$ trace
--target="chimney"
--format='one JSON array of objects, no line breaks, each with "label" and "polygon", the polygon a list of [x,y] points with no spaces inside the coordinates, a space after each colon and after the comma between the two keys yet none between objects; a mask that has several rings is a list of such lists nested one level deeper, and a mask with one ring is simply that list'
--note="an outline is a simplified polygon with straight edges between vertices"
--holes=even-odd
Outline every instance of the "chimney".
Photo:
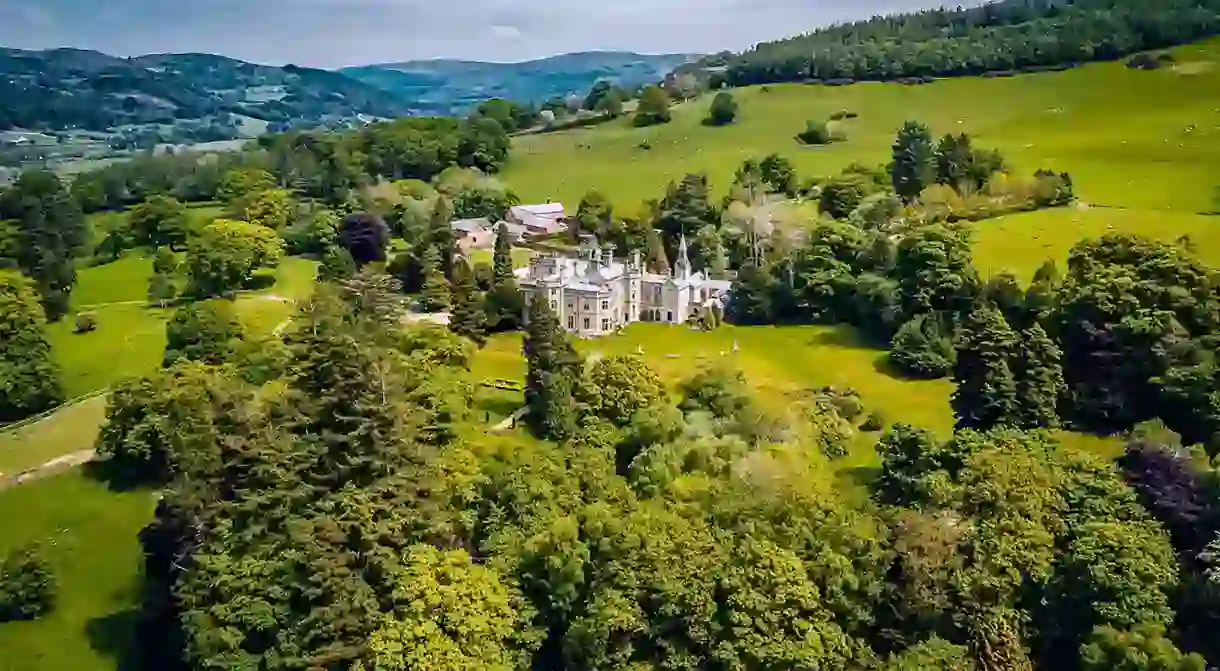
[{"label": "chimney", "polygon": [[614,248],[612,245],[606,247],[604,251],[603,261],[605,267],[609,267],[613,265],[614,261]]}]

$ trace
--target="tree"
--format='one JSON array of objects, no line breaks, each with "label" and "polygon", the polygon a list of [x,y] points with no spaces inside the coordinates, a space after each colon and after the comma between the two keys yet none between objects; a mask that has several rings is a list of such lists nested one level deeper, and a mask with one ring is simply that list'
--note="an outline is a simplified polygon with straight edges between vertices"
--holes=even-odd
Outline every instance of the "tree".
[{"label": "tree", "polygon": [[1029,429],[1040,428],[1056,428],[1059,423],[1058,404],[1066,390],[1061,363],[1062,353],[1039,324],[1035,323],[1020,333],[1020,350],[1014,372],[1017,379],[1017,392],[1021,407],[1021,416],[1018,426]]},{"label": "tree", "polygon": [[387,259],[386,250],[389,244],[389,230],[381,216],[370,213],[359,213],[345,216],[339,225],[339,243],[348,251],[358,267],[374,262],[383,262]]},{"label": "tree", "polygon": [[185,305],[176,311],[166,326],[166,347],[163,363],[163,367],[169,367],[181,360],[187,360],[214,365],[236,362],[244,343],[244,334],[242,326],[233,310],[231,302],[224,300],[210,300]]},{"label": "tree", "polygon": [[586,192],[579,205],[572,230],[575,235],[590,234],[601,237],[607,233],[613,222],[613,205],[604,195],[595,189]]},{"label": "tree", "polygon": [[11,271],[0,270],[0,422],[9,422],[25,418],[51,408],[64,400],[59,378],[59,369],[52,359],[51,348],[45,333],[46,319],[31,282],[21,275]]},{"label": "tree", "polygon": [[497,228],[493,254],[493,279],[496,284],[514,278],[514,266],[512,256],[512,241],[507,224],[502,222]]},{"label": "tree", "polygon": [[291,192],[285,189],[268,189],[250,195],[246,200],[243,212],[243,219],[250,223],[265,226],[277,231],[283,231],[293,222],[296,204],[293,200]]},{"label": "tree", "polygon": [[893,146],[893,160],[891,165],[892,179],[894,190],[907,203],[913,202],[927,186],[935,182],[936,174],[936,156],[932,138],[927,127],[917,122],[907,121],[899,132]]},{"label": "tree", "polygon": [[520,667],[528,649],[529,625],[520,594],[493,568],[476,563],[462,550],[442,551],[427,545],[414,545],[407,549],[402,566],[396,573],[392,598],[397,607],[393,615],[383,618],[368,643],[374,670],[379,671],[407,671],[426,668],[441,671],[460,671],[477,668],[492,671],[509,671]]},{"label": "tree", "polygon": [[587,400],[590,412],[618,426],[628,427],[637,412],[660,406],[665,399],[665,387],[656,373],[637,357],[623,356],[615,356],[602,359],[593,365],[589,372],[589,388],[592,397]]},{"label": "tree", "polygon": [[884,668],[890,671],[974,671],[977,667],[968,649],[934,637],[930,640],[919,643],[891,656]]},{"label": "tree", "polygon": [[846,218],[859,207],[872,190],[868,180],[862,176],[854,174],[845,174],[831,180],[822,185],[819,201],[819,211],[836,219]]},{"label": "tree", "polygon": [[430,312],[442,312],[449,311],[452,306],[451,286],[440,267],[440,256],[435,247],[429,246],[422,257],[423,281],[422,291],[425,311]]},{"label": "tree", "polygon": [[561,441],[576,435],[580,411],[576,397],[580,360],[567,335],[560,327],[557,317],[544,297],[537,297],[529,303],[523,351],[528,365],[525,390],[526,405],[529,409],[527,419],[537,435],[547,439]]},{"label": "tree", "polygon": [[274,231],[262,226],[231,220],[217,220],[203,228],[189,240],[186,264],[189,281],[188,291],[194,296],[204,298],[230,294],[246,285],[257,269],[277,266],[283,252],[283,244]]},{"label": "tree", "polygon": [[659,230],[668,257],[672,263],[676,263],[679,241],[683,235],[693,236],[706,225],[715,225],[719,217],[710,199],[710,187],[706,174],[686,174],[680,182],[670,184],[667,188],[666,195],[659,205],[653,228]]},{"label": "tree", "polygon": [[217,199],[228,204],[233,214],[238,215],[244,214],[248,199],[276,187],[275,177],[269,172],[259,168],[247,167],[232,169],[222,175],[216,195]]},{"label": "tree", "polygon": [[486,341],[486,332],[484,299],[475,285],[473,269],[466,263],[458,263],[455,269],[452,296],[453,309],[449,324],[450,330],[473,341],[481,347]]},{"label": "tree", "polygon": [[835,141],[835,137],[827,122],[818,120],[809,120],[806,125],[806,129],[797,135],[796,138],[800,143],[807,145],[826,145]]},{"label": "tree", "polygon": [[[973,163],[974,153],[970,137],[964,133],[957,135],[948,134],[941,138],[936,148],[936,183],[949,186],[960,192],[964,192],[968,186],[973,187],[982,186],[978,183],[972,183],[974,175],[974,168]],[[990,178],[990,173],[983,178]]]},{"label": "tree", "polygon": [[984,305],[976,308],[962,325],[956,345],[957,357],[953,375],[956,388],[950,401],[957,419],[957,427],[986,430],[999,425],[1019,426],[1021,408],[1018,395],[1018,385],[1011,364],[1018,350],[1019,340],[997,309]]},{"label": "tree", "polygon": [[603,99],[611,95],[614,89],[614,85],[609,80],[598,80],[591,88],[583,103],[583,109],[596,112]]},{"label": "tree", "polygon": [[1081,651],[1081,671],[1204,671],[1206,664],[1204,659],[1196,654],[1183,654],[1167,636],[1163,627],[1151,624],[1142,624],[1129,629],[1121,629],[1105,626],[1095,629]]},{"label": "tree", "polygon": [[913,377],[921,379],[939,379],[950,375],[953,371],[956,359],[956,351],[951,336],[945,332],[938,318],[926,314],[915,317],[900,328],[894,338],[889,354],[889,360],[901,371]]},{"label": "tree", "polygon": [[338,282],[349,278],[355,275],[358,269],[354,260],[346,248],[338,245],[332,245],[326,249],[319,266],[317,276],[320,281]]},{"label": "tree", "polygon": [[71,293],[76,281],[74,259],[82,253],[87,240],[87,228],[81,211],[59,179],[52,172],[30,171],[21,174],[11,188],[5,192],[0,208],[0,215],[17,220],[18,229],[16,258],[19,268],[35,282],[48,320],[56,321],[67,312]]},{"label": "tree", "polygon": [[770,191],[794,196],[796,188],[796,173],[791,161],[781,155],[773,153],[765,157],[758,165],[761,180],[768,186]]},{"label": "tree", "polygon": [[136,245],[159,247],[167,246],[175,250],[183,249],[189,233],[186,208],[176,199],[169,196],[157,195],[151,197],[133,209],[130,216],[130,225]]},{"label": "tree", "polygon": [[671,114],[669,109],[670,99],[663,89],[658,86],[653,85],[645,88],[641,94],[640,100],[634,118],[634,126],[643,127],[668,123],[671,119]]},{"label": "tree", "polygon": [[705,121],[706,125],[717,126],[722,126],[731,124],[737,119],[738,113],[738,104],[730,92],[726,91],[721,91],[714,98],[709,111],[709,114]]},{"label": "tree", "polygon": [[0,622],[23,620],[34,620],[51,612],[55,607],[57,599],[57,585],[53,574],[35,546],[24,546],[12,550],[0,566]]}]

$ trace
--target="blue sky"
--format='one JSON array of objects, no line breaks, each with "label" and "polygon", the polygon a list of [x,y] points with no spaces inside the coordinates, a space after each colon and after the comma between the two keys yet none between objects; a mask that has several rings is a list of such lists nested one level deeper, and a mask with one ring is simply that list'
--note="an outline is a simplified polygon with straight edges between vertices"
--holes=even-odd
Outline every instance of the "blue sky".
[{"label": "blue sky", "polygon": [[791,35],[827,23],[942,4],[921,0],[239,0],[0,0],[0,45],[21,48],[73,47],[95,49],[122,56],[168,52],[209,52],[257,62],[328,67],[436,57],[505,61],[524,60],[572,51],[617,49],[647,52],[707,52],[745,48],[759,41]]}]

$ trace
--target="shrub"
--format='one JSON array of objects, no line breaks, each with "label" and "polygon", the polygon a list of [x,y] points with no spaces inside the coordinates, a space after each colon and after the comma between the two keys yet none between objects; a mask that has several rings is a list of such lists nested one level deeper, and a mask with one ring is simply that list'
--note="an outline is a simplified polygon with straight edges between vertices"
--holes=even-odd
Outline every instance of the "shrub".
[{"label": "shrub", "polygon": [[858,118],[858,113],[846,109],[837,111],[830,116],[830,120],[835,121]]},{"label": "shrub", "polygon": [[883,417],[879,412],[874,412],[869,414],[861,426],[861,430],[867,432],[875,432],[884,430],[885,424]]},{"label": "shrub", "polygon": [[97,317],[95,313],[91,312],[78,313],[76,317],[74,333],[81,334],[91,332],[97,329]]},{"label": "shrub", "polygon": [[716,95],[711,106],[709,114],[704,123],[711,126],[721,126],[732,124],[736,119],[738,115],[738,105],[731,93],[723,91]]},{"label": "shrub", "polygon": [[19,620],[32,620],[48,613],[54,608],[56,596],[56,586],[53,574],[34,546],[27,546],[13,551],[0,566],[0,622]]},{"label": "shrub", "polygon": [[825,122],[810,120],[807,124],[805,131],[797,135],[796,139],[803,144],[808,145],[827,145],[834,141],[829,125]]},{"label": "shrub", "polygon": [[902,326],[894,338],[889,357],[894,366],[907,375],[921,379],[937,379],[945,377],[952,372],[957,354],[952,341],[940,324],[940,320],[930,315],[919,315]]}]

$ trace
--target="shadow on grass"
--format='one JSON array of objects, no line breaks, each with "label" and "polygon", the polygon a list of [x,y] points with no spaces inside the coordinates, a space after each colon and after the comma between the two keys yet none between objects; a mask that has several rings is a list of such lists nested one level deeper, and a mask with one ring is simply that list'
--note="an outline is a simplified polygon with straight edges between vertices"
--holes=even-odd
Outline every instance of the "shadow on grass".
[{"label": "shadow on grass", "polygon": [[881,471],[881,467],[863,466],[847,469],[844,473],[851,481],[857,485],[865,488],[871,490],[880,475]]},{"label": "shadow on grass", "polygon": [[110,459],[97,458],[84,464],[83,471],[86,477],[106,485],[112,492],[128,492],[147,487],[147,483],[125,469],[120,468]]},{"label": "shadow on grass", "polygon": [[139,608],[133,607],[125,610],[89,620],[85,626],[85,631],[91,648],[101,654],[114,659],[116,671],[143,671],[148,668],[140,651],[138,643],[138,635],[141,619]]}]

